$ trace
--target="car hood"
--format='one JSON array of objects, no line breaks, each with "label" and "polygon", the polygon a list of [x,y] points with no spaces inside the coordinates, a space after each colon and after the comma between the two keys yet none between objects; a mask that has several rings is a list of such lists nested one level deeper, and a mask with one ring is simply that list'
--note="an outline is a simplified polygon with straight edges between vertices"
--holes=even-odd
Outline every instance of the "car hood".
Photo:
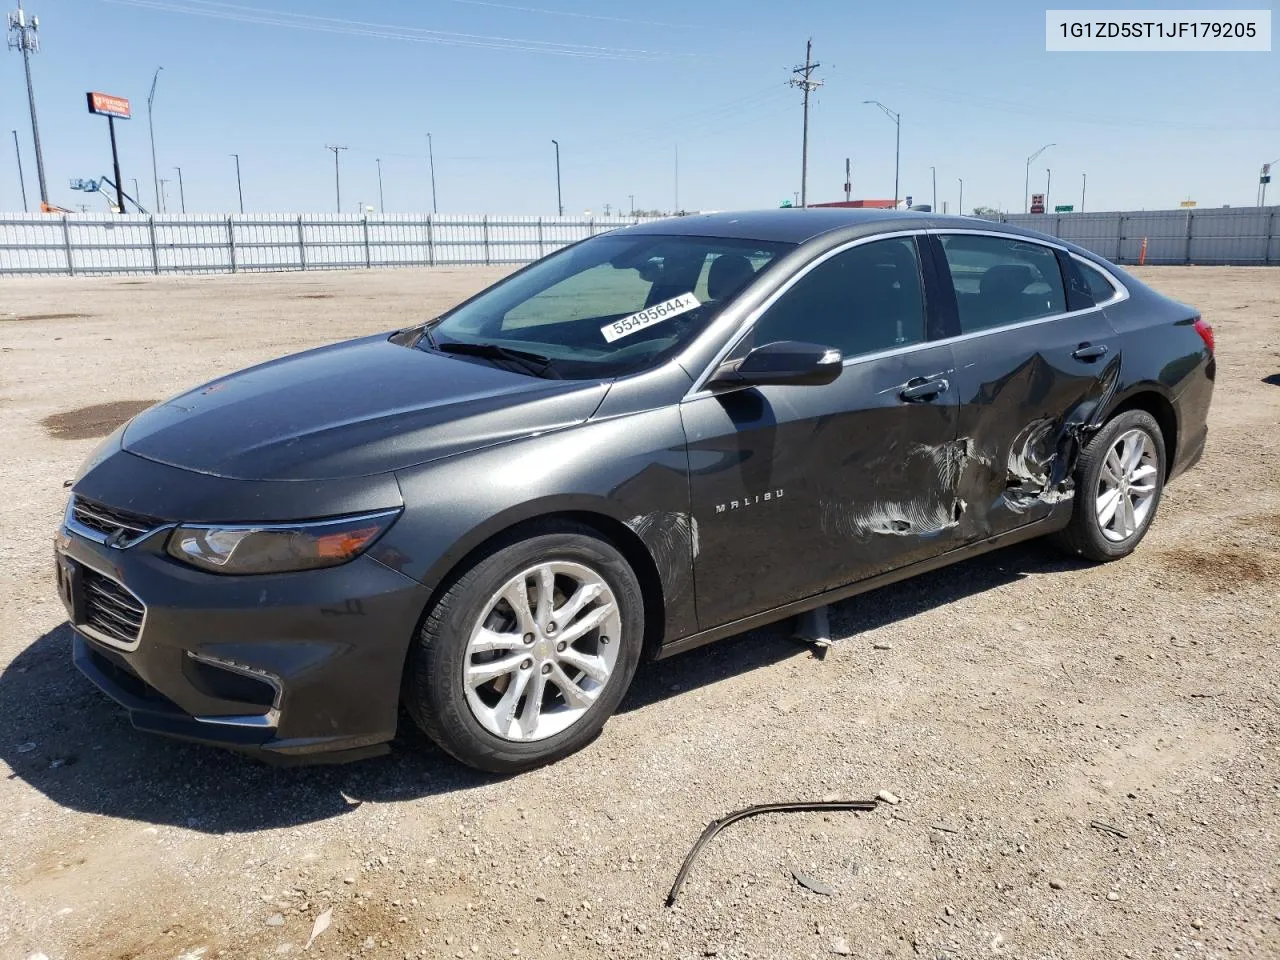
[{"label": "car hood", "polygon": [[502,369],[489,364],[399,345],[382,334],[308,351],[234,373],[166,401],[138,415],[123,432],[123,448],[137,456],[189,470],[234,479],[322,480],[370,475],[395,470],[510,439],[567,427],[585,421],[599,405],[609,385],[599,381],[547,380]]}]

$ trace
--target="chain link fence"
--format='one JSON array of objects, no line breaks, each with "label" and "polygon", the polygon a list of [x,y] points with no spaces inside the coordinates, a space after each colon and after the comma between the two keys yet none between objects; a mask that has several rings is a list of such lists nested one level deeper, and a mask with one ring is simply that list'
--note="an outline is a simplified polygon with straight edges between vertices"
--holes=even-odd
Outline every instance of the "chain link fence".
[{"label": "chain link fence", "polygon": [[73,275],[249,272],[470,264],[510,264],[530,262],[571,243],[640,220],[632,217],[558,217],[391,215],[364,217],[352,215],[249,215],[117,216],[103,213],[82,215],[14,214],[0,216],[0,275]]}]

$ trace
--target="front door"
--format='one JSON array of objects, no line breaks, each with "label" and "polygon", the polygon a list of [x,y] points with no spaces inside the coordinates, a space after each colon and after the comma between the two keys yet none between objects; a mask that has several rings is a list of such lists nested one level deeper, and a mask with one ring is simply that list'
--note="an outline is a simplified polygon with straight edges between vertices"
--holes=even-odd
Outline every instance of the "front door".
[{"label": "front door", "polygon": [[828,385],[739,388],[689,399],[681,406],[690,455],[692,509],[697,531],[695,573],[699,626],[707,629],[937,554],[955,545],[958,507],[955,494],[957,395],[949,383],[954,366],[949,345],[930,345],[919,255],[914,236],[863,241],[819,259],[769,306],[730,358],[742,357],[751,347],[781,340],[798,340],[841,349],[847,360],[841,376]]}]

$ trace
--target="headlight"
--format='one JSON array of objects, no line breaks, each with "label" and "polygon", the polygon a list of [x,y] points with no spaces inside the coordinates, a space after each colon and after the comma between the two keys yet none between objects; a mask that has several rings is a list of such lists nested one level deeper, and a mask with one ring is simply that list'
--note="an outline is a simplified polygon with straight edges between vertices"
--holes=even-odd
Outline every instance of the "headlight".
[{"label": "headlight", "polygon": [[401,511],[393,510],[329,520],[288,524],[254,525],[186,525],[177,527],[168,539],[167,552],[176,559],[205,570],[230,575],[263,574],[305,570],[339,565],[348,562],[370,547],[393,523]]}]

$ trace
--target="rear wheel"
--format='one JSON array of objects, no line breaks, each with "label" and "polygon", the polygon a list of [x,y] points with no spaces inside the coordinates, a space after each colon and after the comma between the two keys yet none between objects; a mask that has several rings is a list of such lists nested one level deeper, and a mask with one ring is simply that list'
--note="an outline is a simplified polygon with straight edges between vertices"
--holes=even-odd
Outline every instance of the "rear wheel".
[{"label": "rear wheel", "polygon": [[586,527],[569,525],[504,546],[480,560],[453,582],[427,617],[411,655],[406,677],[405,705],[430,738],[463,763],[488,771],[513,773],[551,762],[579,749],[595,737],[627,691],[639,660],[644,629],[642,596],[636,577],[621,553]]},{"label": "rear wheel", "polygon": [[1142,410],[1129,410],[1109,421],[1085,446],[1077,462],[1074,476],[1076,485],[1073,514],[1070,523],[1055,539],[1069,551],[1095,561],[1115,560],[1130,554],[1146,534],[1154,518],[1161,498],[1166,470],[1166,452],[1160,428],[1152,416]]}]

